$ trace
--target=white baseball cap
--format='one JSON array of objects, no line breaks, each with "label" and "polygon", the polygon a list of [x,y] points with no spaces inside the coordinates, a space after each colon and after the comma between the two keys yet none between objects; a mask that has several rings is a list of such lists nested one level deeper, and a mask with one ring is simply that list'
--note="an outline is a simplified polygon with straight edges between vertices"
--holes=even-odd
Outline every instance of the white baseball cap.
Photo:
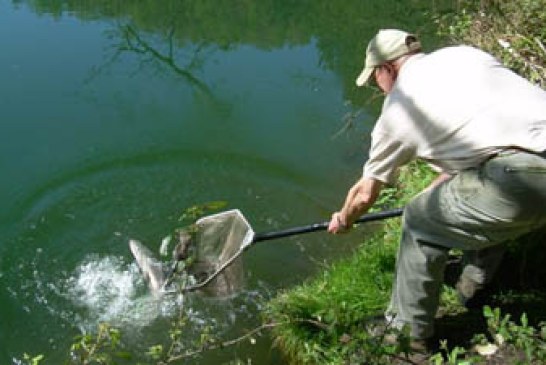
[{"label": "white baseball cap", "polygon": [[404,55],[421,50],[421,45],[416,35],[395,29],[381,29],[369,43],[366,50],[365,64],[364,68],[356,80],[356,85],[360,87],[364,85],[369,79],[375,68],[382,65],[386,62],[394,60]]}]

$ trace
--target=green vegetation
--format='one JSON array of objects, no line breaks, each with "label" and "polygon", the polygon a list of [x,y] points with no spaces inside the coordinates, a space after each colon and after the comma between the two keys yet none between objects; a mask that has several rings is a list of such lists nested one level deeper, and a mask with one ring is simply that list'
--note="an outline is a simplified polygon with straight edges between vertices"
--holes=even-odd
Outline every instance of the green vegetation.
[{"label": "green vegetation", "polygon": [[439,18],[440,32],[455,43],[464,43],[474,45],[497,56],[506,65],[518,73],[544,88],[546,87],[546,29],[544,25],[546,21],[546,0],[521,0],[513,1],[505,0],[471,1],[460,1],[461,10],[456,13],[449,14]]}]

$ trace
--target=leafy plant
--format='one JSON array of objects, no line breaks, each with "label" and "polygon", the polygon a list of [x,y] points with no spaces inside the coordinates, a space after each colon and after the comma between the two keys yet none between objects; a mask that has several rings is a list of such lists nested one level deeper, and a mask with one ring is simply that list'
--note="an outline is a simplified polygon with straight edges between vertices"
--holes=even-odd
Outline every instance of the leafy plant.
[{"label": "leafy plant", "polygon": [[179,222],[185,222],[189,221],[193,222],[204,215],[213,211],[217,211],[223,208],[228,204],[224,201],[212,201],[206,203],[192,206],[188,208],[182,213],[178,219]]},{"label": "leafy plant", "polygon": [[468,361],[461,361],[460,357],[464,355],[467,352],[464,348],[457,346],[451,349],[449,349],[448,345],[446,340],[440,340],[440,348],[445,354],[445,358],[441,352],[435,354],[431,356],[430,360],[433,364],[438,365],[446,364],[453,365],[461,365],[472,364]]},{"label": "leafy plant", "polygon": [[493,309],[486,305],[483,310],[484,316],[486,318],[489,332],[496,343],[500,346],[511,346],[520,351],[524,354],[527,363],[534,363],[540,361],[546,361],[546,339],[544,335],[545,331],[544,322],[540,325],[538,330],[529,325],[528,319],[525,313],[521,315],[519,324],[512,321],[510,314],[502,315],[499,308]]},{"label": "leafy plant", "polygon": [[74,342],[71,347],[71,359],[70,363],[75,364],[111,364],[115,363],[115,359],[127,359],[131,357],[129,353],[121,351],[120,343],[121,339],[121,334],[119,330],[111,327],[108,323],[99,323],[97,333],[84,334],[76,337]]},{"label": "leafy plant", "polygon": [[203,204],[195,205],[185,209],[178,218],[177,223],[170,233],[163,237],[161,244],[160,253],[163,255],[167,255],[167,249],[171,242],[177,243],[184,239],[184,235],[194,236],[197,231],[195,221],[199,218],[211,212],[217,211],[223,208],[228,204],[224,201],[211,201]]},{"label": "leafy plant", "polygon": [[23,356],[23,363],[21,364],[28,365],[39,365],[42,359],[43,360],[44,359],[44,355],[41,354],[36,356],[28,355],[30,354],[25,353]]},{"label": "leafy plant", "polygon": [[454,43],[464,43],[473,45],[497,56],[505,65],[543,88],[546,88],[546,31],[543,25],[546,21],[546,0],[525,0],[511,1],[501,0],[477,1],[466,0],[459,3],[461,11],[440,16],[437,18],[441,35],[448,37]]}]

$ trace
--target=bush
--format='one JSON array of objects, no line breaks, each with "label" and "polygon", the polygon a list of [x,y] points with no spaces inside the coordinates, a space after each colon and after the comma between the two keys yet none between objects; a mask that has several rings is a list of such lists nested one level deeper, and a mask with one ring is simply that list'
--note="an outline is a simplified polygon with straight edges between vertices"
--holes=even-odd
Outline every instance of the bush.
[{"label": "bush", "polygon": [[460,11],[454,14],[445,15],[438,18],[438,22],[441,35],[447,36],[452,43],[460,43],[471,44],[496,56],[507,66],[539,86],[546,89],[546,26],[546,0],[483,0],[479,2],[470,0],[459,1]]}]

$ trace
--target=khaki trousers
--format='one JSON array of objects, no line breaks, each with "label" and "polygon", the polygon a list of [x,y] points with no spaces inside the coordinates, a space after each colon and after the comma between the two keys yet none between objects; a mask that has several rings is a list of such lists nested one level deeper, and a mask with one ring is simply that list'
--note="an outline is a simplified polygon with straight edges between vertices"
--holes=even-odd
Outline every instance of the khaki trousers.
[{"label": "khaki trousers", "polygon": [[546,153],[539,155],[515,150],[511,150],[487,161],[477,168],[462,171],[449,181],[419,194],[405,207],[403,218],[403,228],[397,260],[396,273],[391,300],[386,316],[397,327],[410,325],[412,337],[419,339],[430,337],[433,333],[433,322],[438,306],[440,289],[443,279],[449,249],[454,248],[462,249],[467,263],[462,274],[482,285],[489,281],[501,260],[504,243],[546,224]]}]

